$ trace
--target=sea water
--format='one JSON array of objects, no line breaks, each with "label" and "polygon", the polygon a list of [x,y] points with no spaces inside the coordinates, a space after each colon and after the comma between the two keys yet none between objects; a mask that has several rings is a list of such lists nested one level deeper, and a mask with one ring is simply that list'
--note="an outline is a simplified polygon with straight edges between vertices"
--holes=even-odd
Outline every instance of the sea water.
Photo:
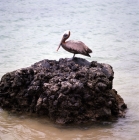
[{"label": "sea water", "polygon": [[0,108],[0,140],[37,140],[41,139],[58,140],[105,140],[111,139],[122,140],[124,139],[129,140],[137,140],[139,137],[139,0],[81,0],[58,0],[0,0],[0,77],[6,73],[20,68],[27,67],[38,61],[45,59],[59,60],[61,58],[70,58],[74,55],[67,52],[61,47],[58,52],[56,50],[61,40],[62,34],[65,30],[71,30],[70,40],[79,40],[85,43],[93,52],[91,58],[77,54],[76,57],[81,57],[86,59],[89,61],[96,61],[102,63],[108,63],[113,67],[114,73],[114,77],[113,88],[117,90],[124,100],[128,107],[125,118],[121,118],[114,122],[104,122],[101,124],[90,126],[69,126],[65,127],[59,126],[50,122],[49,119],[39,118],[31,118],[27,116],[18,116],[9,114]]}]

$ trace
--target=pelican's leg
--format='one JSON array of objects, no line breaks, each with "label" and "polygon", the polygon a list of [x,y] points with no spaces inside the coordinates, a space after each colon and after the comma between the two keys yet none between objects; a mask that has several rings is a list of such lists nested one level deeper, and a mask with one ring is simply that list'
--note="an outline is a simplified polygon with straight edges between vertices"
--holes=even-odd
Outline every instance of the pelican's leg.
[{"label": "pelican's leg", "polygon": [[70,61],[74,59],[75,55],[75,53],[72,58],[67,59],[67,61]]}]

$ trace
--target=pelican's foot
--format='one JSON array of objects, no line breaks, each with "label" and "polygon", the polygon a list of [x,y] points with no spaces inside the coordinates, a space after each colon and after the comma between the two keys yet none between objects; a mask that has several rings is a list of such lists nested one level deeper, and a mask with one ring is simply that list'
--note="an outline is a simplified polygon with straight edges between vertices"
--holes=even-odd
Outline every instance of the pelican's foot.
[{"label": "pelican's foot", "polygon": [[72,61],[78,59],[77,57],[74,57],[70,58],[66,58],[67,61]]},{"label": "pelican's foot", "polygon": [[67,61],[71,61],[75,58],[67,58]]}]

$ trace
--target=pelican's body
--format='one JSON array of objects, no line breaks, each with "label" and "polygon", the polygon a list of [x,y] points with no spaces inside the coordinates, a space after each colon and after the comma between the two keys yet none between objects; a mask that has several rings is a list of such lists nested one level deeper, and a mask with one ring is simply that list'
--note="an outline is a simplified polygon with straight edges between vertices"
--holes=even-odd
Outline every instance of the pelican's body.
[{"label": "pelican's body", "polygon": [[80,54],[91,57],[89,53],[92,53],[92,50],[87,47],[83,42],[79,41],[72,41],[74,40],[65,41],[69,38],[70,34],[70,31],[66,31],[68,32],[65,32],[63,36],[61,41],[57,50],[57,52],[61,45],[66,51],[67,51],[74,54],[73,56],[74,58],[75,54]]}]

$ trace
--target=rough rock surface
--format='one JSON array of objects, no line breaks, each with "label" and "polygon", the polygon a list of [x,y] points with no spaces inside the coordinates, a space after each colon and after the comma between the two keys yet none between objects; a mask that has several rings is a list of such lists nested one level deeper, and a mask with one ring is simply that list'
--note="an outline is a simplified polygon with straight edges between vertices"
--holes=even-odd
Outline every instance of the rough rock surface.
[{"label": "rough rock surface", "polygon": [[74,58],[73,60],[63,59],[58,60],[60,61],[46,59],[36,63],[32,66],[7,73],[1,78],[0,85],[0,106],[4,109],[9,110],[13,112],[18,112],[23,113],[27,112],[41,115],[45,115],[54,121],[61,124],[74,123],[86,123],[91,121],[106,120],[110,120],[113,118],[121,116],[122,117],[124,116],[124,112],[127,107],[122,98],[118,95],[116,90],[112,89],[112,85],[114,74],[112,67],[110,65],[97,63],[96,61],[88,62],[87,60],[79,58]]}]

